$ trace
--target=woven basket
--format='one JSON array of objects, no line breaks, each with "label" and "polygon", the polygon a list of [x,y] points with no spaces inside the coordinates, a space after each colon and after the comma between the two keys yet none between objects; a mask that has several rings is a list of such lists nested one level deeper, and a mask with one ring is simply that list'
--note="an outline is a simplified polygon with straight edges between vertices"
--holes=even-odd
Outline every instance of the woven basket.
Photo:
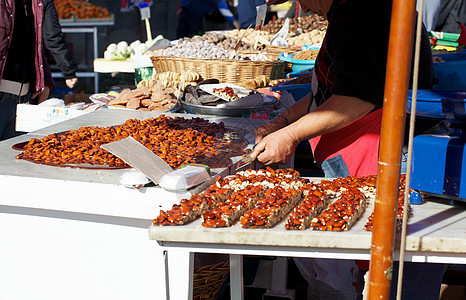
[{"label": "woven basket", "polygon": [[222,59],[188,58],[168,56],[152,56],[151,58],[155,71],[159,73],[170,71],[179,72],[191,70],[197,72],[205,79],[210,79],[215,78],[224,83],[230,83],[237,84],[242,81],[255,78],[261,75],[265,75],[272,79],[279,79],[284,78],[286,66],[284,62],[279,60],[271,61],[257,61],[257,62],[246,60]]},{"label": "woven basket", "polygon": [[290,54],[298,52],[300,50],[288,48],[287,47],[273,46],[267,45],[265,49],[261,50],[246,50],[238,51],[239,54],[244,55],[248,55],[262,53],[266,53],[266,55],[269,59],[273,60],[277,60],[279,57],[280,53],[284,52],[286,53],[290,53]]},{"label": "woven basket", "polygon": [[208,265],[200,267],[196,267],[194,270],[193,287],[193,300],[210,300],[214,299],[217,295],[229,272],[229,262],[225,261],[214,265]]}]

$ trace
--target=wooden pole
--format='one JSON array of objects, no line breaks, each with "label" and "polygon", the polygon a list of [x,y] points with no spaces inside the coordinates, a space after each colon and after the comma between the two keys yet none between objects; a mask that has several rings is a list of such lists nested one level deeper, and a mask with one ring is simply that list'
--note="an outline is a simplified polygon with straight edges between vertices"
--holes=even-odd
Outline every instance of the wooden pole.
[{"label": "wooden pole", "polygon": [[395,235],[395,220],[397,208],[398,189],[400,173],[401,156],[404,134],[407,99],[409,84],[412,51],[416,1],[393,0],[385,87],[378,168],[374,223],[372,235],[371,250],[371,259],[369,271],[369,289],[368,293],[369,299],[389,299],[393,264],[393,255]]}]

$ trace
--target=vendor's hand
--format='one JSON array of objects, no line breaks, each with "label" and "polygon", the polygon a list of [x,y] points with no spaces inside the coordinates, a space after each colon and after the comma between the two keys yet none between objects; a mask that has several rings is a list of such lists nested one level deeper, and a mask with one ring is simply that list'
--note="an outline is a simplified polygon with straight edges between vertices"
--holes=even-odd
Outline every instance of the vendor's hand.
[{"label": "vendor's hand", "polygon": [[32,93],[31,98],[33,99],[37,97],[38,97],[38,103],[40,103],[48,99],[49,96],[51,91],[49,90],[51,89],[47,86],[45,86],[43,90],[39,92],[36,92]]},{"label": "vendor's hand", "polygon": [[65,82],[69,89],[70,87],[70,89],[74,88],[78,81],[78,80],[75,76],[75,78],[66,79]]},{"label": "vendor's hand", "polygon": [[256,144],[260,142],[264,137],[284,127],[287,125],[285,119],[278,117],[277,117],[268,122],[264,124],[263,124],[255,129],[255,142]]},{"label": "vendor's hand", "polygon": [[284,164],[291,160],[296,148],[299,143],[293,136],[287,128],[283,128],[279,130],[264,137],[255,147],[252,153],[251,152],[251,157],[255,158],[261,163],[265,165],[278,164]]}]

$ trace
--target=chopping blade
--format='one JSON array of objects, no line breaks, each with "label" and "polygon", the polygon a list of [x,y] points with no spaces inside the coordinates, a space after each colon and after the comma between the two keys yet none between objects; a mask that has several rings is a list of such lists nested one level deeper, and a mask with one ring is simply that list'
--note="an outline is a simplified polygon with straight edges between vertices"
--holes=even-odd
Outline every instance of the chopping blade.
[{"label": "chopping blade", "polygon": [[251,154],[255,146],[255,144],[252,149],[247,149],[245,154],[244,154],[239,162],[238,161],[237,169],[239,169],[251,163],[256,159],[252,157]]}]

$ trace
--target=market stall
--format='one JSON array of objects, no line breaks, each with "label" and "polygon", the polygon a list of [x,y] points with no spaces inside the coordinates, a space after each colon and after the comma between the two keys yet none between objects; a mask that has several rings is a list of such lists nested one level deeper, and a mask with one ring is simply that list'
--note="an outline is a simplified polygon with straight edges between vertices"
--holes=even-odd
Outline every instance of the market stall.
[{"label": "market stall", "polygon": [[[153,40],[141,41],[121,41],[109,44],[105,50],[103,58],[95,58],[94,63],[94,71],[98,73],[113,73],[118,72],[135,73],[135,82],[138,83],[142,80],[154,79],[155,74],[170,71],[174,72],[210,70],[206,72],[200,72],[204,79],[217,78],[222,82],[233,83],[237,81],[251,80],[260,75],[266,75],[271,80],[284,78],[286,72],[282,72],[285,65],[279,58],[280,53],[293,53],[310,44],[318,44],[322,42],[327,22],[324,18],[314,15],[293,19],[285,27],[289,32],[286,36],[286,46],[275,46],[273,40],[277,38],[279,29],[285,25],[284,17],[269,22],[259,31],[251,28],[208,32],[200,36],[195,36],[191,38],[185,37],[178,40],[170,41],[160,35]],[[278,83],[276,82],[268,82],[261,87],[269,87]],[[256,66],[247,66],[246,62],[241,62],[244,58]]]},{"label": "market stall", "polygon": [[[192,192],[168,192],[157,186],[150,186],[139,189],[126,188],[120,184],[120,177],[126,169],[113,168],[76,168],[68,166],[57,167],[14,158],[21,152],[12,148],[32,139],[39,140],[50,134],[77,129],[83,126],[113,126],[134,118],[142,120],[163,114],[176,115],[170,112],[180,110],[178,99],[182,90],[177,86],[164,86],[164,97],[177,94],[169,106],[159,106],[157,111],[146,111],[153,102],[162,102],[158,98],[153,101],[155,90],[142,93],[149,97],[128,103],[137,97],[130,97],[108,109],[101,109],[0,143],[1,160],[0,187],[2,191],[0,202],[0,226],[5,229],[0,231],[0,239],[5,246],[0,249],[1,270],[0,279],[3,283],[0,298],[17,299],[33,298],[38,299],[120,299],[167,299],[165,266],[166,252],[148,238],[148,227],[161,209],[166,210],[182,199],[189,197]],[[269,118],[268,113],[278,108],[275,97],[261,98],[256,106],[216,108],[207,115],[201,113],[177,115],[187,118],[199,117],[246,130],[245,138],[250,149],[254,142],[254,128],[266,120],[249,119],[251,110],[257,113],[260,118],[261,105],[268,107],[265,119]],[[115,60],[95,59],[94,72],[132,72],[131,59]],[[260,73],[248,73],[251,68],[244,68],[245,76],[236,76],[228,70],[228,75],[235,79],[253,79],[262,74],[266,66],[271,74],[273,64],[283,64],[277,60],[257,63],[252,69]],[[211,168],[212,175],[226,176],[235,171],[237,159],[227,168]],[[95,41],[98,26],[107,25],[104,21],[96,23],[88,19],[85,24],[91,26]],[[62,20],[64,28],[77,30],[75,18],[67,22]],[[199,75],[183,74],[179,77],[191,78],[188,82],[200,81]],[[272,49],[275,58],[284,49]],[[229,41],[235,41],[241,33],[237,32]],[[224,75],[221,70],[217,70],[213,77]],[[150,101],[146,106],[142,104],[143,100]],[[142,90],[125,92],[136,94]],[[284,76],[282,69],[279,78]],[[170,92],[165,88],[174,88]],[[139,102],[135,107],[132,102]],[[237,65],[244,66],[247,62]]]},{"label": "market stall", "polygon": [[[1,196],[0,201],[0,238],[2,245],[0,252],[2,288],[0,292],[0,298],[9,299],[88,299],[161,299],[165,291],[164,262],[164,251],[148,238],[148,226],[160,209],[167,209],[190,194],[168,192],[155,186],[139,189],[130,189],[121,185],[119,179],[126,169],[98,169],[59,167],[37,164],[24,160],[14,159],[21,152],[11,149],[13,145],[35,138],[41,138],[49,134],[87,126],[109,126],[123,123],[130,118],[146,119],[156,116],[161,113],[125,110],[103,109],[31,133],[1,142],[0,177]],[[204,117],[217,122],[223,121],[230,126],[240,126],[248,130],[246,137],[249,143],[253,143],[252,128],[263,121],[223,117]],[[226,175],[230,169],[213,168],[213,174]]]},{"label": "market stall", "polygon": [[[240,221],[228,228],[206,228],[199,219],[176,226],[158,226],[154,220],[186,199],[204,190],[207,185],[191,191],[170,192],[152,184],[139,189],[123,187],[120,178],[127,170],[118,166],[95,167],[53,166],[45,159],[46,164],[33,163],[35,150],[43,151],[44,137],[53,133],[60,133],[86,126],[106,126],[114,128],[130,119],[146,120],[163,114],[191,119],[200,118],[244,130],[247,148],[252,148],[255,141],[254,128],[275,116],[309,92],[315,58],[325,32],[326,21],[317,18],[309,32],[289,36],[289,47],[271,45],[283,23],[272,24],[260,33],[251,29],[207,34],[201,37],[180,40],[177,45],[164,49],[150,49],[144,44],[145,55],[129,57],[141,43],[129,45],[125,42],[109,45],[104,58],[94,59],[94,72],[135,72],[138,68],[151,70],[138,77],[136,89],[123,89],[119,94],[90,99],[107,107],[0,143],[0,187],[2,194],[0,201],[0,240],[5,247],[0,247],[0,280],[4,286],[0,291],[0,298],[15,299],[63,299],[190,299],[193,295],[193,279],[194,253],[229,254],[232,299],[242,299],[242,260],[244,255],[370,260],[371,233],[363,229],[373,210],[367,209],[349,231],[285,230],[289,211],[273,228],[261,229],[242,228]],[[447,205],[446,200],[432,199],[413,209],[413,217],[409,220],[406,261],[418,262],[466,264],[464,253],[466,243],[465,210]],[[241,157],[237,156],[228,166],[210,168],[213,176],[225,177],[236,173]],[[30,139],[43,140],[26,156],[15,158]],[[298,32],[299,22],[287,23],[291,32]],[[273,91],[290,91],[292,97],[271,93],[269,87]],[[60,156],[83,156],[80,151],[64,153]],[[96,48],[97,24],[92,24]],[[367,199],[369,208],[374,206],[373,195]],[[314,44],[310,49],[304,47],[303,41]],[[289,71],[294,71],[288,76],[298,78],[291,81],[285,77]],[[182,156],[172,149],[167,155]],[[259,164],[253,163],[251,169],[260,169]],[[292,159],[289,164],[278,168],[293,167]],[[165,136],[156,140],[153,144],[164,140]],[[191,57],[192,52],[201,56]],[[288,119],[281,115],[288,125]]]}]

